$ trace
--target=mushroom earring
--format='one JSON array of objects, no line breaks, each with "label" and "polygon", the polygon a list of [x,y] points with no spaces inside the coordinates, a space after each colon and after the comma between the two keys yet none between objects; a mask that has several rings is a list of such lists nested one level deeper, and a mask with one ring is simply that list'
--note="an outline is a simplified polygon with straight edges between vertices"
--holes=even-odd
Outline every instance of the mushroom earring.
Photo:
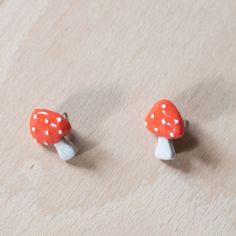
[{"label": "mushroom earring", "polygon": [[30,131],[33,138],[35,142],[40,144],[47,145],[54,145],[57,151],[59,156],[62,160],[66,161],[74,157],[78,152],[77,148],[71,143],[64,138],[67,134],[68,136],[71,132],[71,126],[66,116],[60,114],[50,110],[46,109],[36,109],[31,113],[30,124]]},{"label": "mushroom earring", "polygon": [[158,137],[157,144],[155,151],[155,155],[158,159],[165,160],[171,160],[175,158],[175,151],[173,146],[172,139],[176,139],[180,138],[184,135],[185,125],[180,113],[176,107],[171,101],[167,100],[159,100],[156,104],[152,106],[145,120],[145,125],[149,131]]}]

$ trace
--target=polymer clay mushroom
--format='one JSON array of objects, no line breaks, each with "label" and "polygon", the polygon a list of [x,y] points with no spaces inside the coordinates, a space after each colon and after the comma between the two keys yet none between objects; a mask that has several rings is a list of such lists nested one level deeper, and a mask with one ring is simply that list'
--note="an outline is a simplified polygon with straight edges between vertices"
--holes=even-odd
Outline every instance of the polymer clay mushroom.
[{"label": "polymer clay mushroom", "polygon": [[155,151],[155,155],[158,159],[165,160],[171,160],[175,158],[175,151],[173,146],[172,139],[176,139],[181,138],[184,134],[184,122],[179,111],[171,101],[167,100],[159,100],[156,104],[152,106],[145,120],[145,125],[149,131],[150,131],[158,137],[157,144]]},{"label": "polymer clay mushroom", "polygon": [[68,120],[63,116],[58,113],[51,111],[47,109],[36,109],[31,113],[30,124],[30,131],[33,138],[36,143],[47,145],[54,145],[61,159],[66,161],[74,157],[77,153],[77,148],[63,137],[71,133],[71,126]]}]

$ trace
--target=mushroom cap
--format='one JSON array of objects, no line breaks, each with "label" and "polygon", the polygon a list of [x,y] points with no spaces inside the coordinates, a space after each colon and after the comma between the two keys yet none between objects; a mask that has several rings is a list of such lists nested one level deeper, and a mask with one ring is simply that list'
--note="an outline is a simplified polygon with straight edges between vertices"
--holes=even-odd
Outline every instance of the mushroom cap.
[{"label": "mushroom cap", "polygon": [[166,137],[164,138],[171,139],[177,139],[183,136],[184,134],[184,123],[182,117],[180,113],[174,104],[170,101],[165,99],[166,100],[161,100],[151,107],[151,109],[148,113],[145,120],[145,125],[149,131],[150,131],[157,136]]},{"label": "mushroom cap", "polygon": [[33,138],[36,143],[47,145],[50,144],[54,144],[56,143],[65,136],[69,134],[71,131],[71,126],[67,119],[58,113],[51,111],[47,109],[36,109],[32,112],[30,120],[30,131]]}]

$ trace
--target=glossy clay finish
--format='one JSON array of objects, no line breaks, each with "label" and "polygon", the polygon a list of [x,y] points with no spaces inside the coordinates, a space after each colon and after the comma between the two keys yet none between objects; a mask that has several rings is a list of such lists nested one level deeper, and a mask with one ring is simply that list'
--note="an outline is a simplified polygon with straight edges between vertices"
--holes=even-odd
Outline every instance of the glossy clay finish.
[{"label": "glossy clay finish", "polygon": [[184,123],[182,117],[180,113],[174,104],[170,101],[165,99],[166,100],[161,100],[151,107],[151,109],[147,115],[145,121],[145,125],[148,129],[150,131],[157,136],[165,137],[168,139],[176,139],[182,137],[184,134]]},{"label": "glossy clay finish", "polygon": [[30,120],[30,131],[33,138],[36,143],[47,145],[56,143],[71,132],[71,126],[67,119],[58,113],[47,109],[36,109],[32,112]]}]

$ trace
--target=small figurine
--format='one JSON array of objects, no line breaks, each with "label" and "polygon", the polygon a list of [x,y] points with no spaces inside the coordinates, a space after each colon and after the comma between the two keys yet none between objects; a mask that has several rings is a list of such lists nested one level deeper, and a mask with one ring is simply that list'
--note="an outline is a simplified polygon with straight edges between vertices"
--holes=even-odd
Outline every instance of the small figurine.
[{"label": "small figurine", "polygon": [[167,100],[159,100],[156,104],[152,106],[145,120],[145,125],[149,131],[150,131],[158,137],[157,144],[155,151],[155,155],[158,159],[165,160],[171,160],[175,158],[175,151],[173,146],[172,139],[176,139],[180,138],[184,135],[185,127],[184,122],[179,111],[171,101]]},{"label": "small figurine", "polygon": [[31,113],[30,124],[30,131],[33,138],[36,143],[47,145],[54,145],[59,155],[60,159],[66,161],[72,158],[76,155],[78,151],[76,147],[63,137],[71,133],[71,126],[67,118],[60,114],[46,109],[36,109]]}]

